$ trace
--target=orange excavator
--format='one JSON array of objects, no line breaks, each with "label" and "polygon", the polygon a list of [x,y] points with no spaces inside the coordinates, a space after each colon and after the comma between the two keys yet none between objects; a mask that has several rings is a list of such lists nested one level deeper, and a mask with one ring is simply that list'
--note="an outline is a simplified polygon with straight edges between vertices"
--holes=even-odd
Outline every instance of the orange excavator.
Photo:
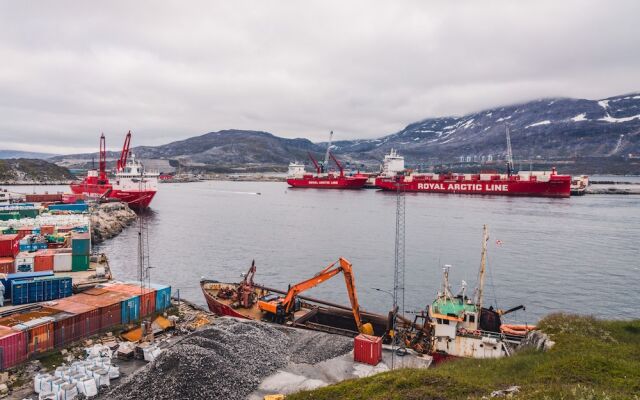
[{"label": "orange excavator", "polygon": [[339,260],[329,265],[313,277],[290,287],[285,297],[269,295],[258,300],[258,308],[269,316],[275,321],[279,323],[284,323],[292,314],[300,309],[300,302],[297,298],[297,295],[326,281],[340,273],[344,275],[346,286],[350,301],[355,322],[359,332],[364,334],[373,335],[373,326],[369,323],[363,323],[361,319],[354,278],[352,268],[352,264],[342,256]]}]

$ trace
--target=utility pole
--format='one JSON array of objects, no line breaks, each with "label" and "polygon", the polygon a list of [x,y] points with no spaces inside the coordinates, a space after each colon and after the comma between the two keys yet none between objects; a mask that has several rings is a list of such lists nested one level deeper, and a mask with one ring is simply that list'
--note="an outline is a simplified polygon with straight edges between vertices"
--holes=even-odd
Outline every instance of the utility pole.
[{"label": "utility pole", "polygon": [[398,343],[397,317],[399,311],[404,317],[405,309],[405,204],[405,194],[400,174],[396,178],[397,191],[396,194],[396,221],[395,244],[394,277],[393,300],[393,328],[394,336],[392,342],[392,369],[394,368],[395,346],[403,344]]}]

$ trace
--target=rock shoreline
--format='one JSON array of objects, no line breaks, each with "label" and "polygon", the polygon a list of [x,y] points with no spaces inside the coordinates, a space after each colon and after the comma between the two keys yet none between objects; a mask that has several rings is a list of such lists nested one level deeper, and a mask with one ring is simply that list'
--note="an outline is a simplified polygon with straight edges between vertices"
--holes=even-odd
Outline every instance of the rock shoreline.
[{"label": "rock shoreline", "polygon": [[105,240],[116,236],[137,219],[136,213],[128,207],[127,203],[120,202],[104,203],[92,207],[91,215],[92,243],[99,243]]}]

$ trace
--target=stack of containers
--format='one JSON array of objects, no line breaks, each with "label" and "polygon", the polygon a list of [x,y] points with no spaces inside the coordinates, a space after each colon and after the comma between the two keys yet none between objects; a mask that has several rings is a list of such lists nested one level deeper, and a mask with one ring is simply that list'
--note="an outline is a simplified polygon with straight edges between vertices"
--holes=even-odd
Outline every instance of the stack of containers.
[{"label": "stack of containers", "polygon": [[13,330],[25,332],[26,352],[27,357],[36,354],[42,353],[52,349],[54,345],[54,319],[49,316],[42,316],[52,314],[49,312],[44,312],[33,311],[22,314],[15,314],[8,317],[0,318],[0,325],[12,328]]},{"label": "stack of containers", "polygon": [[55,327],[55,347],[63,347],[70,343],[95,334],[99,332],[101,320],[100,309],[91,305],[75,302],[71,300],[72,298],[58,300],[55,304],[49,307],[63,313],[69,314],[72,316],[63,324],[64,330],[59,327]]},{"label": "stack of containers", "polygon": [[156,294],[155,299],[155,312],[161,313],[165,310],[171,306],[171,287],[167,285],[151,283],[150,286],[151,288],[155,289]]},{"label": "stack of containers", "polygon": [[54,212],[62,212],[79,213],[88,212],[88,205],[85,203],[72,203],[70,204],[50,204],[48,207],[49,211]]},{"label": "stack of containers", "polygon": [[16,273],[8,274],[0,278],[0,283],[5,287],[4,294],[4,299],[11,299],[11,286],[13,281],[26,280],[30,280],[39,277],[53,276],[53,271],[46,271],[44,272]]},{"label": "stack of containers", "polygon": [[35,261],[34,258],[34,254],[29,252],[21,252],[17,254],[15,261],[15,268],[16,272],[25,273],[34,272],[34,265]]},{"label": "stack of containers", "polygon": [[40,277],[27,280],[13,280],[11,283],[11,294],[12,304],[15,305],[54,300],[71,296],[72,294],[72,278],[68,277]]},{"label": "stack of containers", "polygon": [[27,359],[26,346],[26,335],[24,331],[14,330],[4,326],[0,326],[0,347],[2,355],[0,358],[0,370],[5,370],[15,366],[23,362]]},{"label": "stack of containers", "polygon": [[100,330],[105,330],[121,324],[121,311],[122,295],[115,293],[111,293],[103,290],[95,289],[91,289],[79,294],[75,295],[67,299],[70,301],[95,307],[99,309],[100,317]]},{"label": "stack of containers", "polygon": [[[121,293],[137,297],[139,306],[139,315],[134,320],[138,319],[141,317],[145,317],[154,313],[156,308],[155,302],[156,300],[156,294],[154,289],[145,288],[135,284],[119,283],[109,284],[102,287],[107,290]],[[123,323],[126,323],[125,320],[123,313]]]},{"label": "stack of containers", "polygon": [[89,266],[89,259],[91,251],[91,241],[89,233],[74,233],[71,240],[72,256],[72,271],[84,271],[88,270]]},{"label": "stack of containers", "polygon": [[5,273],[11,273],[15,272],[15,258],[19,252],[19,240],[17,234],[4,234],[0,236],[0,272]]}]

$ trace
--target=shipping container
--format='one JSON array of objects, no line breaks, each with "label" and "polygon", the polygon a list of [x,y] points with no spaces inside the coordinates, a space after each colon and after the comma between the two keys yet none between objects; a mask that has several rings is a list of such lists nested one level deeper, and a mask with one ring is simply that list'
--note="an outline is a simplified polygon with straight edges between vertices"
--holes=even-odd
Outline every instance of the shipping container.
[{"label": "shipping container", "polygon": [[138,284],[132,283],[130,284],[126,283],[117,283],[101,286],[107,290],[139,296],[140,317],[145,317],[155,312],[156,307],[155,302],[156,298],[155,289],[141,288]]},{"label": "shipping container", "polygon": [[19,220],[20,218],[20,213],[13,211],[1,211],[0,214],[0,221]]},{"label": "shipping container", "polygon": [[100,309],[94,306],[71,301],[73,297],[58,300],[53,304],[48,307],[65,313],[72,314],[71,322],[64,323],[65,331],[56,328],[55,337],[55,347],[61,347],[77,340],[91,336],[99,332],[101,322]]},{"label": "shipping container", "polygon": [[96,289],[92,289],[68,298],[66,299],[70,301],[95,307],[99,309],[100,317],[100,330],[105,330],[121,324],[121,309],[122,295],[115,293],[110,293],[106,291],[96,291]]},{"label": "shipping container", "polygon": [[54,256],[55,252],[50,250],[40,250],[34,254],[34,260],[34,268],[33,268],[35,272],[46,271],[54,270]]},{"label": "shipping container", "polygon": [[91,248],[90,233],[73,233],[71,240],[71,246],[73,255],[91,255]]},{"label": "shipping container", "polygon": [[10,257],[0,257],[0,273],[5,274],[15,273],[15,262],[14,258]]},{"label": "shipping container", "polygon": [[25,332],[27,345],[27,355],[30,356],[46,352],[53,349],[54,341],[54,333],[53,319],[49,317],[44,317],[12,326],[13,330],[19,330]]},{"label": "shipping container", "polygon": [[64,252],[57,252],[53,257],[53,270],[56,272],[67,272],[72,271],[72,254]]},{"label": "shipping container", "polygon": [[25,201],[30,202],[35,202],[39,203],[46,202],[54,202],[61,201],[63,197],[63,193],[59,193],[51,194],[46,193],[44,194],[26,194],[25,197]]},{"label": "shipping container", "polygon": [[156,291],[155,304],[155,312],[162,312],[171,306],[171,286],[160,284],[151,283],[150,286]]},{"label": "shipping container", "polygon": [[90,261],[90,256],[88,255],[72,255],[72,271],[85,271],[89,269]]},{"label": "shipping container", "polygon": [[73,203],[69,204],[52,204],[47,207],[51,211],[59,211],[75,213],[82,213],[88,211],[88,205],[85,203]]},{"label": "shipping container", "polygon": [[41,225],[40,230],[40,234],[43,235],[47,235],[54,234],[55,232],[55,226],[53,225]]},{"label": "shipping container", "polygon": [[36,302],[49,301],[71,296],[73,294],[72,285],[72,278],[68,277],[45,277],[43,278],[35,278],[31,280],[16,280],[11,282],[11,299],[13,305],[27,304]]},{"label": "shipping container", "polygon": [[376,366],[382,359],[382,337],[360,334],[354,338],[354,361]]},{"label": "shipping container", "polygon": [[0,370],[4,371],[5,370],[13,367],[23,362],[27,359],[26,333],[22,331],[17,331],[7,327],[0,327]]},{"label": "shipping container", "polygon": [[39,277],[54,276],[53,271],[44,271],[42,272],[18,272],[5,275],[7,276],[0,277],[0,282],[5,288],[5,299],[11,299],[11,283],[16,280],[28,280],[33,279]]},{"label": "shipping container", "polygon": [[10,257],[15,258],[19,252],[19,243],[20,239],[17,234],[4,234],[0,236],[0,257]]},{"label": "shipping container", "polygon": [[16,256],[15,263],[15,268],[16,272],[27,273],[34,272],[34,257],[33,253],[21,252]]}]

